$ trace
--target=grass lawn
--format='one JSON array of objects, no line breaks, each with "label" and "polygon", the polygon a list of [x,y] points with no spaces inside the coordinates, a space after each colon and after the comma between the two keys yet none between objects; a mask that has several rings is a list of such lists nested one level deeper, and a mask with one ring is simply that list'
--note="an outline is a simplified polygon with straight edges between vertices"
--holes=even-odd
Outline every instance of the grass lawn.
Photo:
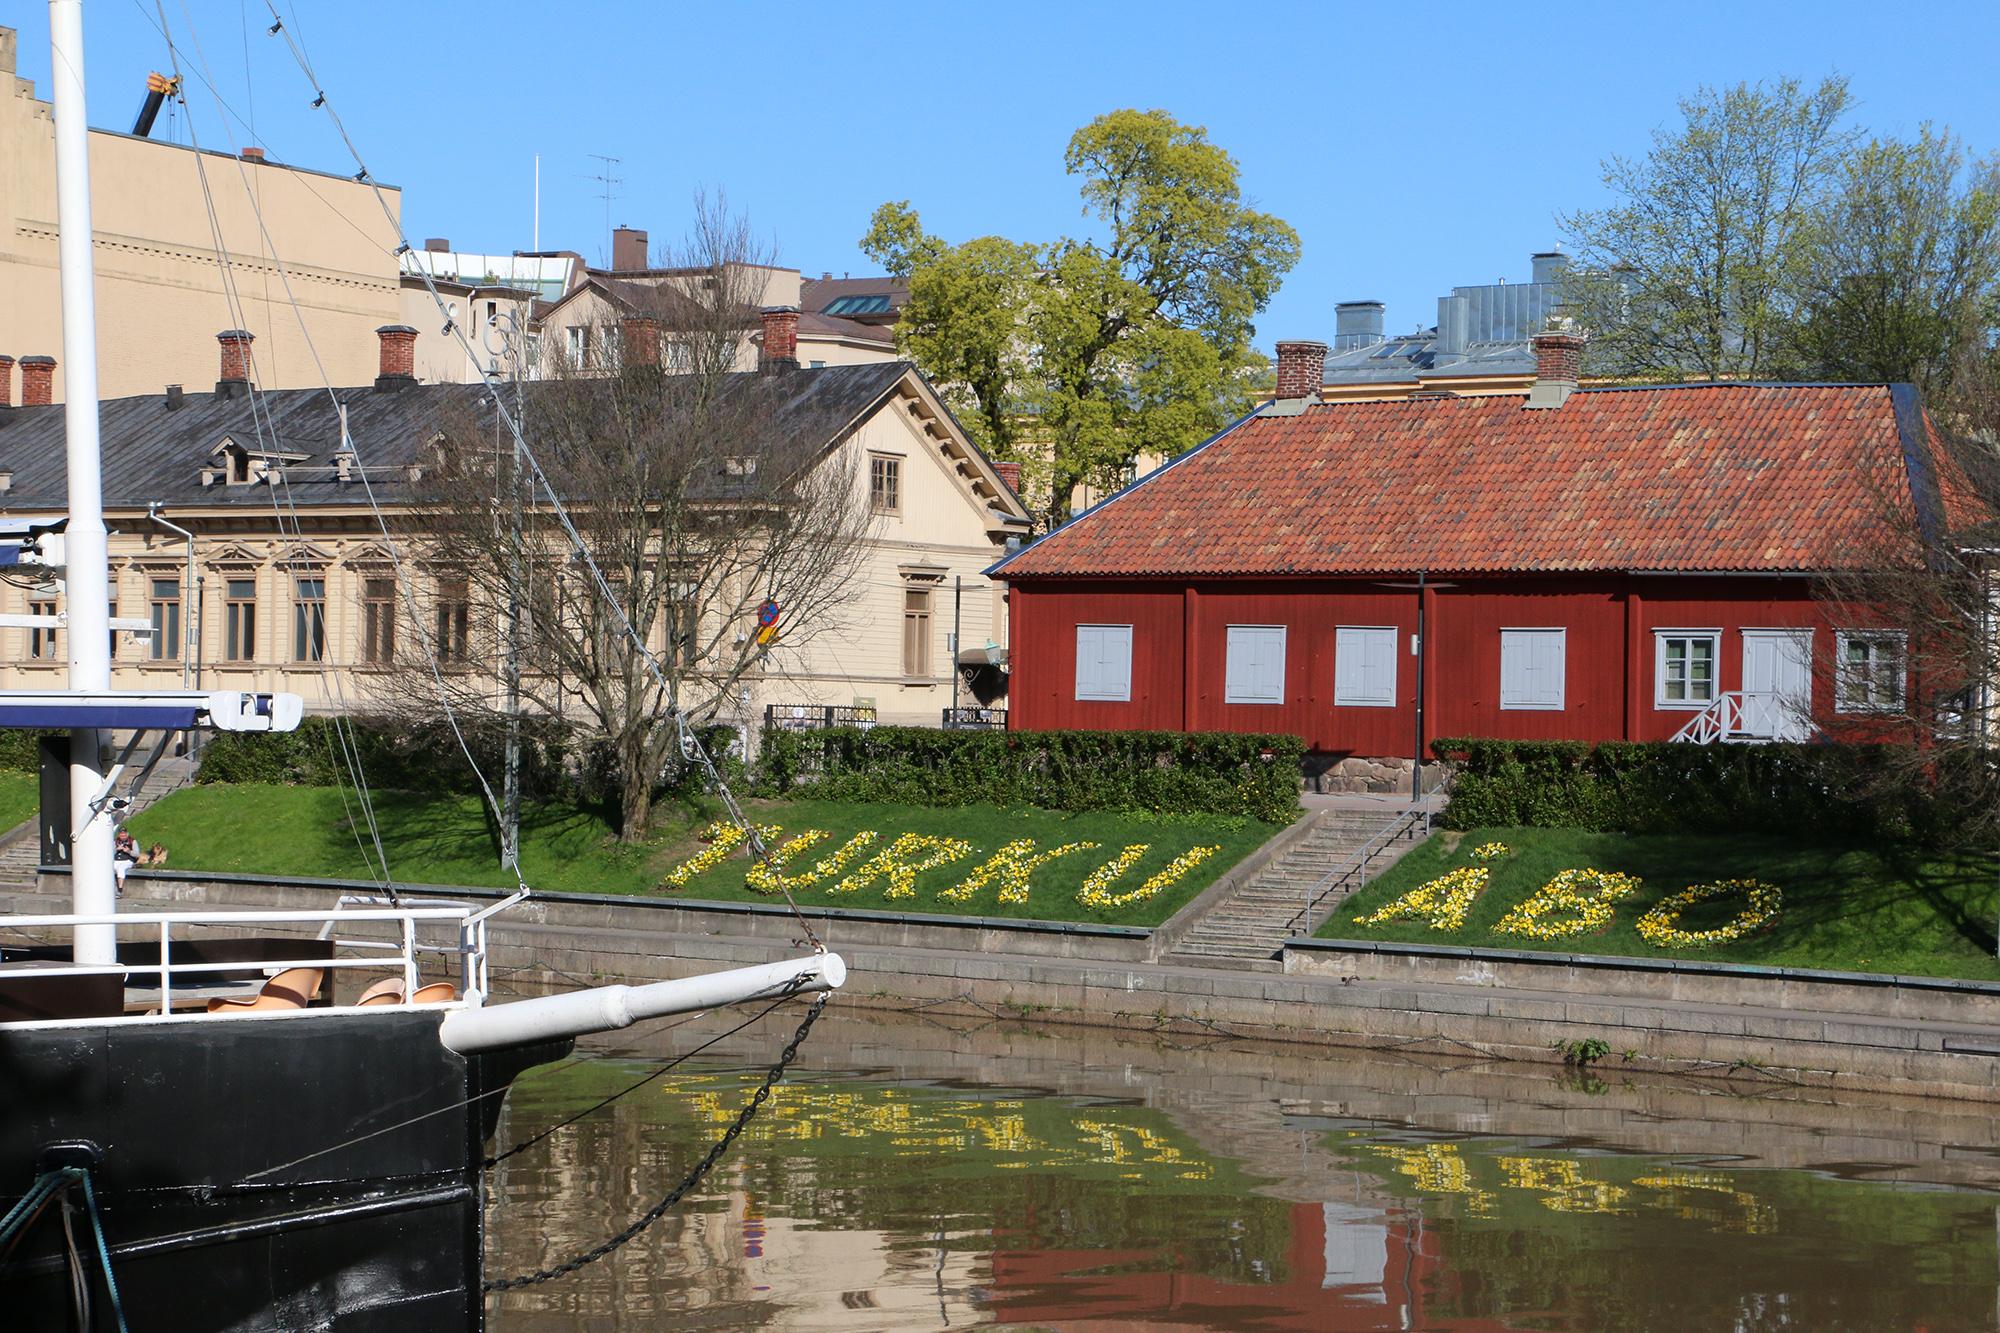
[{"label": "grass lawn", "polygon": [[0,831],[6,831],[36,815],[39,804],[39,779],[38,774],[0,770]]},{"label": "grass lawn", "polygon": [[[1776,836],[1623,835],[1563,829],[1484,828],[1462,833],[1441,833],[1340,907],[1320,936],[1574,953],[1701,958],[1726,962],[2000,980],[2000,965],[1993,957],[1996,869],[1991,859],[1926,855],[1903,848],[1829,844]],[[1783,911],[1764,932],[1708,949],[1660,950],[1638,935],[1633,924],[1662,898],[1695,883],[1750,876],[1782,889]],[[1493,930],[1499,919],[1563,869],[1591,868],[1637,875],[1644,881],[1636,893],[1616,903],[1614,920],[1599,932],[1545,942]],[[1459,931],[1437,931],[1421,920],[1362,925],[1357,920],[1420,885],[1456,868],[1477,864],[1471,850],[1492,839],[1508,844],[1512,854],[1487,864],[1493,875]],[[1743,909],[1743,899],[1733,895],[1689,907],[1678,923],[1683,930],[1719,927]]]},{"label": "grass lawn", "polygon": [[[805,905],[1151,925],[1158,923],[1277,831],[1270,825],[1239,819],[1098,813],[1074,814],[984,806],[941,808],[800,801],[748,803],[752,819],[784,829],[779,842],[808,829],[828,835],[786,867],[788,875],[808,872],[864,829],[878,834],[869,857],[904,833],[963,839],[974,850],[917,877],[913,898],[888,899],[884,880],[849,894],[832,894],[824,882],[796,893]],[[357,879],[372,878],[339,789],[214,783],[177,792],[130,821],[142,846],[157,840],[170,848],[170,868]],[[663,886],[667,872],[704,848],[695,834],[708,817],[677,808],[663,810],[647,843],[620,846],[599,813],[566,806],[538,806],[524,811],[522,865],[531,886],[554,891],[645,894],[728,901],[783,901],[745,886],[746,858],[739,852],[677,890]],[[491,823],[475,798],[377,792],[376,815],[391,870],[402,881],[504,887],[513,880],[495,864]],[[1001,904],[992,883],[964,903],[939,900],[939,892],[961,881],[1006,842],[1031,837],[1042,851],[1073,842],[1097,843],[1033,870],[1027,903]],[[1195,845],[1220,848],[1155,897],[1116,908],[1088,909],[1075,900],[1084,877],[1131,845],[1148,849],[1112,886],[1113,893],[1132,890]]]}]

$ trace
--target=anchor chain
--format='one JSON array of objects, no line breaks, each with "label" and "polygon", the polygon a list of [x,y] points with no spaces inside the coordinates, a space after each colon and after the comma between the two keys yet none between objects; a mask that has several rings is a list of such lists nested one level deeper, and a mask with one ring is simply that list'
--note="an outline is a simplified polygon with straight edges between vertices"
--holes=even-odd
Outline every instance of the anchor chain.
[{"label": "anchor chain", "polygon": [[482,1284],[482,1292],[507,1291],[537,1285],[577,1271],[609,1255],[641,1234],[679,1203],[686,1194],[698,1186],[768,1100],[777,1082],[783,1077],[826,1004],[827,994],[817,996],[789,1043],[729,1127],[688,1175],[667,1195],[634,1222],[599,1245],[559,1265],[517,1277],[488,1280]]}]

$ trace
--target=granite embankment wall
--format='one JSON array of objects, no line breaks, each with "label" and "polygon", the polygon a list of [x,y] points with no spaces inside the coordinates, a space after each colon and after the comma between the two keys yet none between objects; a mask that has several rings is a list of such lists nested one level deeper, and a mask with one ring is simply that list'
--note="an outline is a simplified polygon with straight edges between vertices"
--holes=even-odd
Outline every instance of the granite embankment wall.
[{"label": "granite embankment wall", "polygon": [[[1865,978],[1683,964],[1663,971],[1649,960],[1510,961],[1502,957],[1430,957],[1327,941],[1292,941],[1284,971],[1189,967],[1151,961],[1148,931],[1133,928],[858,913],[814,914],[815,928],[851,965],[845,1002],[891,1008],[961,1004],[1049,1020],[1135,1030],[1206,1030],[1312,1044],[1451,1051],[1508,1059],[1552,1061],[1558,1042],[1600,1039],[1618,1063],[1759,1081],[1989,1099],[2000,1093],[2000,986]],[[803,934],[783,907],[549,893],[518,905],[493,921],[492,964],[502,974],[572,983],[666,978],[771,959]],[[368,892],[370,885],[170,872],[133,874],[126,899],[130,908],[325,907],[342,892]],[[18,911],[62,910],[63,876],[45,874],[42,893],[17,896]],[[408,885],[409,893],[490,902],[497,891]]]}]

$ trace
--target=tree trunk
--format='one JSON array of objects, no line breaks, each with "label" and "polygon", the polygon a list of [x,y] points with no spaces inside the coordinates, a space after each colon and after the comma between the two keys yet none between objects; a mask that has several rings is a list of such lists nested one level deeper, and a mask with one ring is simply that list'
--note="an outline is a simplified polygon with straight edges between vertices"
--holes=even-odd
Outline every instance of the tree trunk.
[{"label": "tree trunk", "polygon": [[619,840],[627,845],[644,840],[649,825],[654,775],[645,761],[645,744],[642,736],[636,739],[629,738],[619,746],[619,773],[621,794]]}]

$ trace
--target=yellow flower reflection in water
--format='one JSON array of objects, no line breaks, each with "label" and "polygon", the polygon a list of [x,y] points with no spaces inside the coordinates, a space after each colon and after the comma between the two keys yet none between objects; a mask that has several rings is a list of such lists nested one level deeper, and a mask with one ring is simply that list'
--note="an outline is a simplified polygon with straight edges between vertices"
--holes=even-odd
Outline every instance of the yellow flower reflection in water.
[{"label": "yellow flower reflection in water", "polygon": [[1587,1180],[1583,1175],[1580,1164],[1572,1160],[1502,1156],[1497,1159],[1507,1187],[1528,1190],[1539,1194],[1542,1205],[1559,1212],[1605,1214],[1630,1212],[1620,1205],[1631,1197],[1628,1189],[1608,1182]]},{"label": "yellow flower reflection in water", "polygon": [[1671,1172],[1635,1179],[1635,1186],[1670,1193],[1672,1200],[1656,1205],[1683,1219],[1707,1223],[1719,1231],[1753,1235],[1775,1234],[1777,1230],[1776,1209],[1751,1193],[1734,1189],[1727,1176],[1710,1173]]},{"label": "yellow flower reflection in water", "polygon": [[1468,1209],[1474,1216],[1484,1216],[1490,1212],[1495,1196],[1474,1184],[1470,1165],[1455,1145],[1448,1143],[1429,1143],[1411,1147],[1396,1145],[1375,1145],[1372,1151],[1396,1164],[1397,1171],[1413,1180],[1419,1190],[1426,1193],[1462,1196],[1468,1200]]},{"label": "yellow flower reflection in water", "polygon": [[[997,1159],[984,1163],[995,1169],[1060,1169],[1087,1165],[1137,1168],[1120,1174],[1137,1180],[1162,1175],[1188,1181],[1213,1179],[1213,1164],[1152,1129],[1099,1116],[1081,1117],[1038,1133],[1030,1128],[1020,1100],[988,1101],[946,1097],[915,1097],[901,1089],[800,1084],[775,1086],[763,1114],[751,1122],[743,1136],[754,1143],[800,1142],[835,1138],[876,1140],[901,1157],[977,1151]],[[734,1121],[749,1084],[698,1074],[661,1086],[665,1097],[684,1099],[689,1119],[718,1129]]]}]

